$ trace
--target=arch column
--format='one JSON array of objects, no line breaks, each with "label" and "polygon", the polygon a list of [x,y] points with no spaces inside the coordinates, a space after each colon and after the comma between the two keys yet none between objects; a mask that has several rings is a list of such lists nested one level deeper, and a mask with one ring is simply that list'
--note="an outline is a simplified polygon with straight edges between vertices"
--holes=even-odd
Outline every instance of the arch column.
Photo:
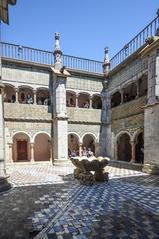
[{"label": "arch column", "polygon": [[136,143],[134,141],[130,141],[131,147],[132,154],[131,152],[132,155],[131,160],[130,162],[133,163],[135,163],[135,149]]},{"label": "arch column", "polygon": [[16,97],[16,101],[14,102],[19,103],[18,97],[19,89],[17,87],[15,90]]},{"label": "arch column", "polygon": [[12,163],[13,163],[13,143],[8,143],[9,149],[9,162]]},{"label": "arch column", "polygon": [[83,156],[82,155],[82,143],[79,143],[79,157]]},{"label": "arch column", "polygon": [[137,91],[136,98],[139,98],[139,81],[138,79],[136,83]]},{"label": "arch column", "polygon": [[92,109],[92,96],[90,96],[89,101],[89,108]]},{"label": "arch column", "polygon": [[52,141],[52,140],[49,141],[50,149],[50,162],[53,162],[53,156],[52,158],[53,153],[52,144],[53,146]]},{"label": "arch column", "polygon": [[35,105],[36,103],[36,90],[34,90],[33,93],[33,99],[34,97],[33,101],[34,100],[33,104]]},{"label": "arch column", "polygon": [[117,160],[118,160],[118,142],[117,140],[114,148],[114,159]]},{"label": "arch column", "polygon": [[123,102],[124,96],[123,98],[124,93],[123,95],[124,90],[122,88],[120,91],[121,96],[121,100],[120,104],[123,104]]},{"label": "arch column", "polygon": [[78,107],[78,94],[76,94],[75,108],[76,107]]},{"label": "arch column", "polygon": [[95,155],[98,155],[99,149],[99,143],[97,142],[95,142]]},{"label": "arch column", "polygon": [[30,143],[31,155],[31,160],[29,161],[34,162],[35,161],[34,158],[34,143]]}]

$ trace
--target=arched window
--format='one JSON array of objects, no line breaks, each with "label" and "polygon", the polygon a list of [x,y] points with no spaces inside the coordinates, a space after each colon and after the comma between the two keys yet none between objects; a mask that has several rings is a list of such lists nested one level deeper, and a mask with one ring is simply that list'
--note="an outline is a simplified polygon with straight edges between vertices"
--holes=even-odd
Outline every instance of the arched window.
[{"label": "arched window", "polygon": [[117,148],[118,156],[118,160],[125,161],[129,162],[131,159],[131,152],[132,152],[131,150],[130,137],[127,133],[123,133],[119,138],[117,142]]},{"label": "arched window", "polygon": [[97,109],[102,109],[102,101],[101,96],[95,95],[93,95],[92,100],[92,108]]}]

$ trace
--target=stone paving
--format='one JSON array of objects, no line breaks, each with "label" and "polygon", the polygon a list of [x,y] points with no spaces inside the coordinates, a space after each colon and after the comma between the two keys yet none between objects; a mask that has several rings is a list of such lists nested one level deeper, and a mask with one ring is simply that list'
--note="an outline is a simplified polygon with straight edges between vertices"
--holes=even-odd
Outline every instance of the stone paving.
[{"label": "stone paving", "polygon": [[88,238],[93,239],[110,239],[124,239],[129,238],[138,239],[155,239],[159,238],[159,176],[150,176],[140,172],[128,169],[108,167],[109,175],[110,179],[108,183],[97,183],[92,186],[84,186],[73,180],[73,169],[72,165],[59,166],[43,165],[44,166],[37,165],[35,166],[24,166],[15,167],[10,170],[11,178],[14,187],[9,191],[0,195],[0,239],[30,239],[28,238],[43,239],[84,239]]}]

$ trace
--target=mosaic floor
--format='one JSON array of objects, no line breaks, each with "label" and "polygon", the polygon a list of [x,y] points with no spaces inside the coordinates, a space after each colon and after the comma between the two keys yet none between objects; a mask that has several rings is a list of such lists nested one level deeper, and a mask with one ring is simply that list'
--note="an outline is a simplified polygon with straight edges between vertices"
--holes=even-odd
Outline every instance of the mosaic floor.
[{"label": "mosaic floor", "polygon": [[10,171],[12,181],[14,185],[13,189],[6,193],[0,194],[0,239],[27,239],[31,238],[38,239],[84,239],[88,238],[93,239],[118,239],[127,239],[131,238],[136,239],[159,239],[159,176],[150,176],[134,170],[112,167],[108,167],[110,179],[108,183],[97,183],[92,186],[82,186],[76,181],[72,180],[73,167],[69,165],[63,167],[46,165],[48,166],[20,167],[15,168]]}]

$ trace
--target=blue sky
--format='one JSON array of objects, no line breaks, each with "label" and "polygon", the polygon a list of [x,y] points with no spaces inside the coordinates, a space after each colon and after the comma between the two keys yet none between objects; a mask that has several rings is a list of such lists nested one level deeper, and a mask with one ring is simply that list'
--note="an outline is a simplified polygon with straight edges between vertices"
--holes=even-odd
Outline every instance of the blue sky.
[{"label": "blue sky", "polygon": [[54,46],[54,32],[59,32],[61,49],[64,54],[72,55],[87,58],[94,59],[102,61],[104,56],[104,47],[108,45],[110,52],[110,58],[114,55],[130,40],[156,16],[156,12],[159,7],[159,0],[86,0],[17,0],[17,5],[9,7],[10,19],[10,25],[2,24],[1,28],[2,34],[2,41],[52,51]]}]

